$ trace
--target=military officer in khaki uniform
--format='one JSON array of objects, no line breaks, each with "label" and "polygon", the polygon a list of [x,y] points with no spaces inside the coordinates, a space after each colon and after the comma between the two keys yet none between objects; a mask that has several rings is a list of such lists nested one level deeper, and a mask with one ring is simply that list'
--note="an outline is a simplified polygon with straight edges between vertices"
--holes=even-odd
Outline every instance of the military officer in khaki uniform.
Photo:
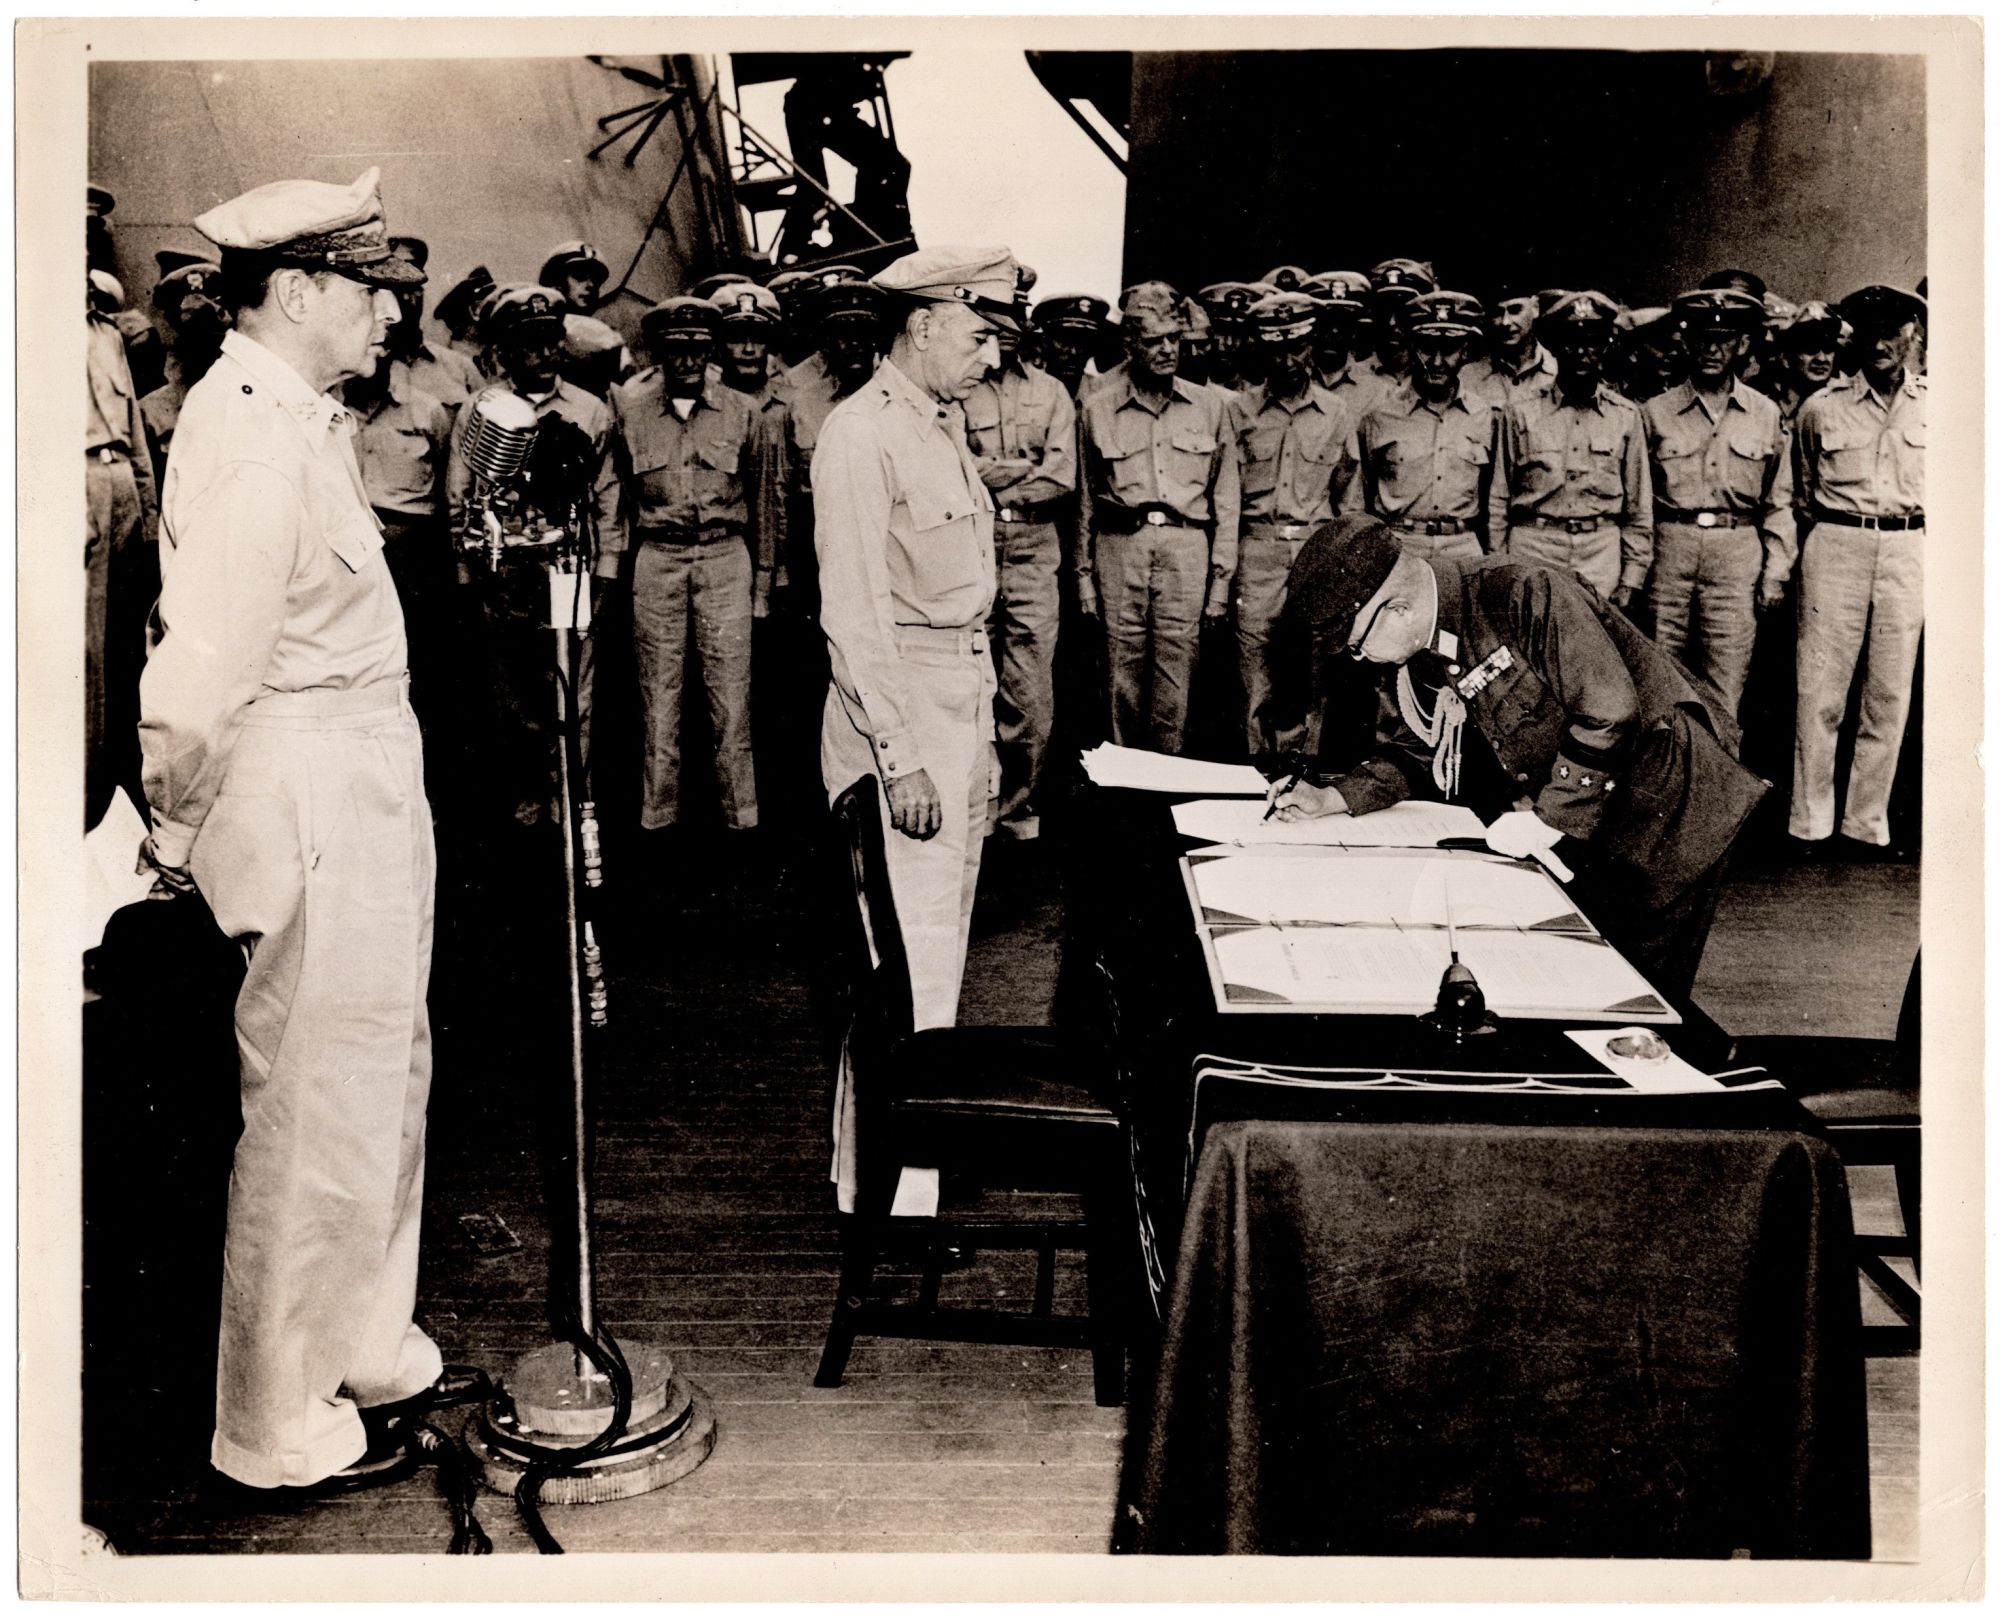
[{"label": "military officer in khaki uniform", "polygon": [[231,1169],[212,1463],[251,1487],[302,1486],[395,1463],[399,1416],[417,1410],[442,1375],[439,1349],[413,1321],[431,1059],[425,996],[430,965],[434,858],[417,727],[408,707],[403,619],[350,442],[351,417],[327,389],[376,366],[397,309],[388,288],[417,276],[387,245],[374,169],[349,186],[282,180],[215,207],[195,223],[218,246],[238,325],[184,407],[164,495],[163,583],[141,695],[146,787],[155,826],[146,851],[164,892],[197,887],[248,963],[236,1009],[244,1124]]},{"label": "military officer in khaki uniform", "polygon": [[[541,824],[554,792],[555,661],[549,630],[549,596],[544,569],[534,564],[507,564],[495,570],[474,556],[459,560],[458,579],[475,592],[493,705],[486,714],[497,726],[493,749],[506,787],[513,791],[512,817],[525,828]],[[591,484],[586,503],[593,507],[601,545],[619,546],[619,490],[608,452],[611,421],[610,407],[561,376],[564,353],[563,303],[551,291],[539,286],[496,287],[483,301],[480,322],[507,385],[533,407],[540,421],[560,421],[580,435]],[[449,521],[454,534],[461,529],[473,474],[464,452],[466,433],[476,411],[476,400],[459,411],[447,464],[445,488]],[[577,673],[574,712],[585,741],[586,768],[595,666],[594,638],[585,634]]]},{"label": "military officer in khaki uniform", "polygon": [[1602,367],[1618,310],[1608,297],[1590,290],[1563,294],[1540,319],[1537,333],[1558,357],[1557,385],[1550,393],[1518,395],[1502,412],[1499,479],[1507,503],[1507,524],[1494,549],[1572,570],[1621,608],[1643,587],[1652,562],[1652,494],[1643,423],[1637,407],[1601,383]]},{"label": "military officer in khaki uniform", "polygon": [[1655,550],[1647,591],[1655,617],[1655,638],[1660,647],[1717,686],[1733,719],[1740,710],[1756,638],[1758,615],[1779,603],[1795,550],[1788,445],[1776,404],[1735,377],[1741,348],[1761,326],[1762,308],[1741,292],[1717,290],[1686,293],[1673,305],[1690,357],[1690,379],[1648,400],[1642,407],[1653,477]]},{"label": "military officer in khaki uniform", "polygon": [[[401,317],[390,333],[396,360],[408,370],[408,380],[447,409],[455,417],[458,408],[483,388],[487,381],[469,356],[450,346],[431,342],[423,335],[424,291],[421,285],[397,289]],[[411,236],[392,237],[391,249],[421,271],[427,271],[429,247],[423,239]]]},{"label": "military officer in khaki uniform", "polygon": [[206,374],[220,350],[221,339],[231,322],[221,302],[221,269],[215,262],[200,259],[179,265],[155,284],[151,300],[164,318],[174,338],[166,356],[164,383],[140,398],[156,479],[164,475],[165,463],[188,390]]},{"label": "military officer in khaki uniform", "polygon": [[1553,356],[1536,338],[1535,332],[1542,308],[1535,288],[1520,278],[1503,278],[1494,288],[1488,304],[1487,355],[1465,367],[1461,382],[1470,393],[1485,395],[1497,407],[1511,402],[1524,393],[1544,394],[1555,386],[1556,363]]},{"label": "military officer in khaki uniform", "polygon": [[1240,509],[1240,462],[1230,405],[1219,391],[1192,385],[1177,375],[1181,322],[1177,296],[1160,282],[1130,288],[1123,301],[1126,360],[1082,400],[1078,592],[1084,614],[1101,617],[1106,635],[1112,740],[1177,754],[1183,746],[1193,671],[1203,621],[1220,622],[1227,614],[1236,566]]},{"label": "military officer in khaki uniform", "polygon": [[1364,410],[1358,428],[1361,476],[1354,504],[1392,527],[1405,553],[1427,558],[1474,561],[1483,554],[1491,527],[1498,417],[1489,395],[1469,392],[1461,376],[1470,344],[1479,335],[1485,316],[1480,304],[1467,294],[1441,290],[1414,299],[1405,318],[1413,352],[1410,384]]},{"label": "military officer in khaki uniform", "polygon": [[1357,415],[1392,388],[1385,388],[1380,379],[1366,373],[1353,357],[1370,290],[1368,277],[1352,271],[1328,271],[1312,277],[1303,288],[1316,304],[1315,328],[1312,340],[1312,378],[1319,387],[1347,403]]},{"label": "military officer in khaki uniform", "polygon": [[1792,440],[1794,498],[1800,539],[1796,733],[1789,834],[1801,842],[1819,843],[1834,833],[1835,744],[1864,642],[1867,653],[1860,719],[1838,833],[1858,851],[1890,845],[1888,807],[1907,718],[1923,625],[1924,463],[1927,437],[1926,380],[1912,368],[1912,356],[1927,309],[1922,300],[1897,288],[1875,284],[1849,295],[1836,310],[1853,328],[1857,373],[1832,380],[1802,405]]},{"label": "military officer in khaki uniform", "polygon": [[1778,332],[1774,342],[1780,360],[1762,378],[1768,395],[1778,406],[1782,423],[1789,435],[1804,402],[1832,380],[1847,332],[1843,321],[1822,301],[1813,301],[1802,305],[1793,319]]},{"label": "military officer in khaki uniform", "polygon": [[1240,391],[1256,379],[1251,371],[1249,350],[1256,341],[1247,319],[1249,308],[1265,293],[1246,283],[1229,281],[1215,283],[1201,289],[1195,296],[1208,317],[1212,333],[1208,381],[1230,391]]},{"label": "military officer in khaki uniform", "polygon": [[1241,729],[1244,747],[1253,754],[1277,751],[1297,737],[1272,733],[1263,715],[1272,682],[1266,654],[1272,626],[1282,608],[1291,567],[1310,532],[1342,506],[1356,472],[1355,400],[1330,393],[1313,382],[1311,344],[1319,309],[1312,296],[1302,293],[1270,293],[1251,305],[1248,320],[1263,350],[1264,382],[1242,390],[1236,408],[1242,519],[1235,584],[1236,641],[1243,703]]},{"label": "military officer in khaki uniform", "polygon": [[1042,299],[1033,309],[1032,322],[1038,340],[1042,368],[1062,383],[1074,402],[1085,385],[1087,368],[1109,324],[1109,306],[1103,299],[1085,294],[1066,294]]},{"label": "military officer in khaki uniform", "polygon": [[87,284],[86,503],[85,567],[86,577],[86,825],[98,821],[118,784],[128,783],[137,758],[131,755],[133,704],[143,649],[144,622],[158,575],[151,556],[157,531],[159,502],[137,390],[128,365],[124,341],[114,321],[98,309]]},{"label": "military officer in khaki uniform", "polygon": [[707,300],[716,313],[718,326],[714,364],[723,383],[746,397],[760,410],[782,398],[780,379],[772,370],[771,349],[782,333],[782,309],[776,296],[764,287],[746,280],[726,284],[712,293]]},{"label": "military officer in khaki uniform", "polygon": [[1409,373],[1409,348],[1402,320],[1412,299],[1437,289],[1437,275],[1430,265],[1408,258],[1392,258],[1376,265],[1370,272],[1375,356],[1364,365],[1364,375],[1371,378],[1381,394],[1396,390],[1407,381]]},{"label": "military officer in khaki uniform", "polygon": [[[1018,840],[1035,839],[1040,828],[1035,806],[1054,718],[1053,664],[1059,625],[1058,573],[1064,550],[1059,524],[1073,509],[1076,486],[1076,410],[1067,390],[1054,377],[1023,359],[1021,330],[1003,327],[995,331],[1002,359],[999,369],[975,386],[963,403],[967,438],[995,507],[997,593],[988,632],[997,670],[996,729],[1001,775],[997,828]],[[1017,296],[1017,315],[1026,313]]]},{"label": "military officer in khaki uniform", "polygon": [[[594,245],[582,240],[559,244],[545,259],[538,274],[537,283],[559,294],[565,305],[565,359],[572,366],[583,367],[603,379],[607,386],[625,378],[635,364],[632,355],[642,344],[640,325],[646,306],[643,299],[629,292],[607,299],[604,292],[610,277],[610,265]],[[612,363],[603,358],[602,340],[586,321],[614,332],[622,351]]]},{"label": "military officer in khaki uniform", "polygon": [[[624,518],[616,538],[600,547],[599,574],[629,581],[645,750],[641,827],[658,830],[679,822],[682,708],[691,681],[706,697],[724,822],[737,831],[756,827],[758,815],[751,709],[752,620],[767,613],[780,535],[766,524],[783,503],[763,490],[778,478],[783,413],[760,410],[753,398],[707,376],[719,326],[716,309],[700,299],[682,297],[665,300],[647,317],[644,340],[662,362],[612,391],[611,459],[623,494]],[[691,641],[694,678],[687,677]]]},{"label": "military officer in khaki uniform", "polygon": [[822,774],[830,801],[863,777],[879,777],[886,800],[888,873],[910,968],[916,1028],[955,1023],[988,808],[996,786],[992,704],[995,682],[985,631],[995,592],[992,504],[964,435],[959,404],[1000,360],[994,331],[1014,321],[1015,263],[1005,249],[934,247],[909,254],[873,277],[897,310],[889,352],[866,385],[835,407],[820,430],[812,470],[824,627],[833,667],[822,732]]}]

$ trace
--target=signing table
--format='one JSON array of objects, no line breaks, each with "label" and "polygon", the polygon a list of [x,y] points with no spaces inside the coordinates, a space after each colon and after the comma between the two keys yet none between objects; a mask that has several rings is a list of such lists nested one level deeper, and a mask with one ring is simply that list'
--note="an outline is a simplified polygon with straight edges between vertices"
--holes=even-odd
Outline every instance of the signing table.
[{"label": "signing table", "polygon": [[[1353,940],[1317,986],[1297,949],[1233,967],[1245,929],[1292,911],[1270,869],[1202,881],[1203,844],[1177,833],[1167,799],[1152,793],[1087,787],[1073,809],[1064,979],[1107,998],[1145,1215],[1164,1293],[1155,1372],[1135,1388],[1115,1546],[1144,1552],[1866,1557],[1869,1547],[1864,1389],[1845,1181],[1835,1154],[1788,1095],[1756,1074],[1635,1086],[1589,1052],[1623,1019],[1657,1031],[1673,1049],[1672,1070],[1726,1072],[1727,1039],[1696,1012],[1620,988],[1580,1041],[1572,1017],[1534,1007],[1546,993],[1539,964],[1512,987],[1523,1006],[1490,1035],[1456,1043],[1404,1012],[1320,1002],[1357,968]],[[1520,929],[1543,934],[1520,957],[1577,949],[1591,926],[1555,899]],[[1404,923],[1381,943],[1436,957],[1422,890],[1400,891]],[[1481,924],[1476,882],[1455,889],[1450,942],[1462,945]],[[1379,903],[1380,868],[1343,898],[1348,910]],[[1294,864],[1288,878],[1338,883],[1340,863]],[[1598,959],[1579,990],[1600,995],[1616,974]]]}]

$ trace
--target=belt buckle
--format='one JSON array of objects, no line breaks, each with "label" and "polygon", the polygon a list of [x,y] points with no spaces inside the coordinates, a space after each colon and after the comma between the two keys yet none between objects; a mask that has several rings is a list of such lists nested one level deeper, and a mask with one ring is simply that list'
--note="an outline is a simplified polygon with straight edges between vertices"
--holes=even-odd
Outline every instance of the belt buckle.
[{"label": "belt buckle", "polygon": [[1168,525],[1168,518],[1164,513],[1156,510],[1151,510],[1144,513],[1143,520],[1144,524],[1157,527]]},{"label": "belt buckle", "polygon": [[1014,508],[1001,505],[997,507],[997,519],[1003,524],[1013,524],[1019,522],[1021,518]]},{"label": "belt buckle", "polygon": [[104,464],[109,465],[118,463],[118,453],[111,445],[103,445],[94,451],[94,457]]},{"label": "belt buckle", "polygon": [[1719,517],[1713,512],[1703,511],[1695,514],[1694,523],[1698,528],[1711,529],[1720,525]]}]

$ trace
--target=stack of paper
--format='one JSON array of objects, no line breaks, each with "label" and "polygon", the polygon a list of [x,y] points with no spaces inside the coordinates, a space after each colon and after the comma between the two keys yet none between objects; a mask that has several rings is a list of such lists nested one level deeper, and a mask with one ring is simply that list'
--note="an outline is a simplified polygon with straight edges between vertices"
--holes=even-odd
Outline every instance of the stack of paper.
[{"label": "stack of paper", "polygon": [[1236,799],[1198,799],[1173,806],[1176,829],[1184,836],[1216,843],[1241,846],[1270,845],[1364,847],[1435,847],[1443,840],[1455,838],[1483,839],[1486,827],[1476,813],[1461,805],[1410,800],[1361,817],[1345,814],[1288,822],[1275,817],[1267,819],[1265,802]]},{"label": "stack of paper", "polygon": [[1187,795],[1252,796],[1262,799],[1268,791],[1268,783],[1256,769],[1246,764],[1223,764],[1107,744],[1082,752],[1082,762],[1091,780],[1102,787],[1145,790]]}]

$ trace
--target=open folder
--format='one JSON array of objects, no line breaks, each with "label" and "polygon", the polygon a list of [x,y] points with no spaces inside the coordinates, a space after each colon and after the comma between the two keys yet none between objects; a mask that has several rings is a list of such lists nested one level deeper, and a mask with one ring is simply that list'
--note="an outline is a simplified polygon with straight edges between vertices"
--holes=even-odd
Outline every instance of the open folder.
[{"label": "open folder", "polygon": [[1440,979],[1455,954],[1477,976],[1490,1010],[1502,1017],[1556,1019],[1579,1023],[1677,1023],[1680,1017],[1542,870],[1516,861],[1473,851],[1261,847],[1193,852],[1182,862],[1218,1008],[1226,1012],[1420,1014],[1434,1006]]}]

